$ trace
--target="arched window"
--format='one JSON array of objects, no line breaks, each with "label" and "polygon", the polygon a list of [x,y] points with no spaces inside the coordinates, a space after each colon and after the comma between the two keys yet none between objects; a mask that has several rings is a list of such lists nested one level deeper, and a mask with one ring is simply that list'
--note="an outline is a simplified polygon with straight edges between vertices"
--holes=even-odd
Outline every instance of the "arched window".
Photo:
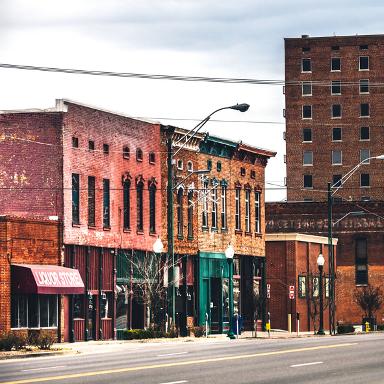
[{"label": "arched window", "polygon": [[141,162],[142,160],[143,162],[143,151],[139,148],[137,148],[136,153],[136,160]]},{"label": "arched window", "polygon": [[188,193],[187,197],[188,203],[188,237],[189,239],[193,239],[193,190],[189,190]]},{"label": "arched window", "polygon": [[129,159],[130,155],[130,150],[128,146],[124,146],[123,149],[123,158],[125,159]]},{"label": "arched window", "polygon": [[193,165],[192,161],[188,161],[187,164],[187,169],[189,172],[193,172]]},{"label": "arched window", "polygon": [[137,230],[141,232],[143,231],[143,196],[144,182],[141,180],[139,180],[136,185],[136,190],[137,210]]},{"label": "arched window", "polygon": [[155,154],[154,152],[150,152],[149,155],[149,163],[151,164],[155,164]]},{"label": "arched window", "polygon": [[179,188],[177,192],[177,234],[179,238],[182,238],[183,236],[183,188]]},{"label": "arched window", "polygon": [[123,228],[127,230],[128,228],[129,230],[131,226],[130,217],[130,194],[131,182],[128,178],[123,181]]},{"label": "arched window", "polygon": [[156,182],[153,178],[149,184],[149,229],[150,233],[155,233],[156,231]]}]

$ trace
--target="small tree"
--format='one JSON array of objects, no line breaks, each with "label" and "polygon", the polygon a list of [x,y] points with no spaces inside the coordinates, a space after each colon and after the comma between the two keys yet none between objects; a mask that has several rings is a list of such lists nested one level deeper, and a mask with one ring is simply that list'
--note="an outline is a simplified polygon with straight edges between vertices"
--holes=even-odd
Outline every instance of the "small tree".
[{"label": "small tree", "polygon": [[146,309],[146,327],[157,326],[161,326],[163,321],[160,319],[164,313],[164,308],[166,298],[167,290],[165,283],[168,279],[168,272],[172,267],[172,262],[162,259],[161,255],[150,252],[134,252],[131,254],[127,252],[122,254],[127,264],[126,276],[128,280],[132,279],[133,290],[132,293],[139,303],[143,304]]},{"label": "small tree", "polygon": [[356,288],[354,293],[354,297],[355,301],[362,310],[364,312],[364,316],[370,318],[374,318],[375,313],[383,306],[384,300],[383,292],[380,287],[375,287],[371,285],[367,285],[362,288]]}]

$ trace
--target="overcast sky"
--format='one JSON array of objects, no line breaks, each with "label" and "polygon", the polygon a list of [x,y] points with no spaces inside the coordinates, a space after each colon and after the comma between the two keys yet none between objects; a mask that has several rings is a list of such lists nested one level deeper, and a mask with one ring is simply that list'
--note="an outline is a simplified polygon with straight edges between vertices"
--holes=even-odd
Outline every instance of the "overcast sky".
[{"label": "overcast sky", "polygon": [[[314,36],[372,34],[383,33],[384,7],[382,1],[366,0],[313,1],[291,0],[141,0],[137,1],[127,0],[0,0],[0,63],[4,63],[139,73],[176,75],[284,80],[284,37],[299,37],[303,34]],[[284,189],[272,190],[284,182],[285,168],[283,157],[285,152],[282,85],[214,84],[210,83],[100,77],[27,71],[0,68],[0,110],[24,108],[51,108],[56,98],[66,98],[139,117],[144,117],[190,129],[197,123],[188,120],[171,121],[164,118],[201,119],[217,108],[243,102],[249,103],[251,107],[247,114],[225,109],[214,118],[233,122],[209,122],[205,127],[210,133],[278,152],[277,157],[269,162],[266,175],[267,200],[283,200],[286,196]]]}]

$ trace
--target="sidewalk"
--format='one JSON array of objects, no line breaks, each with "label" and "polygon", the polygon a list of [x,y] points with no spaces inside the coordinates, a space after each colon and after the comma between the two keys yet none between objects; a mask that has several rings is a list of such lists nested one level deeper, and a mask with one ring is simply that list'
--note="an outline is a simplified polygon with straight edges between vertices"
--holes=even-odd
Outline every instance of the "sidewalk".
[{"label": "sidewalk", "polygon": [[[163,344],[189,342],[203,343],[218,342],[236,342],[236,340],[229,339],[226,334],[218,334],[216,335],[209,335],[208,338],[204,337],[199,338],[193,337],[166,338],[138,340],[116,340],[96,341],[92,340],[87,342],[63,343],[56,343],[52,345],[52,349],[47,351],[20,351],[0,352],[0,360],[47,356],[61,355],[65,354],[88,353],[103,353],[114,352],[126,349],[129,345],[133,348],[144,348],[149,344],[155,344],[159,345]],[[311,332],[302,332],[298,335],[295,333],[289,333],[283,330],[271,330],[271,332],[257,332],[257,338],[253,331],[245,331],[237,338],[240,340],[272,339],[285,339],[301,337],[317,337]]]}]

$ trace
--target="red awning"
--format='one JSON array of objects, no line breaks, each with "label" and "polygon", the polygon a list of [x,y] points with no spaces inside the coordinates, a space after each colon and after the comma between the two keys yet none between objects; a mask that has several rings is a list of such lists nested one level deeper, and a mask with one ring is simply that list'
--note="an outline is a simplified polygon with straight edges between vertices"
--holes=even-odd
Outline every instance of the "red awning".
[{"label": "red awning", "polygon": [[78,270],[59,266],[51,265],[12,264],[12,289],[14,293],[29,294],[84,294],[84,285]]}]

